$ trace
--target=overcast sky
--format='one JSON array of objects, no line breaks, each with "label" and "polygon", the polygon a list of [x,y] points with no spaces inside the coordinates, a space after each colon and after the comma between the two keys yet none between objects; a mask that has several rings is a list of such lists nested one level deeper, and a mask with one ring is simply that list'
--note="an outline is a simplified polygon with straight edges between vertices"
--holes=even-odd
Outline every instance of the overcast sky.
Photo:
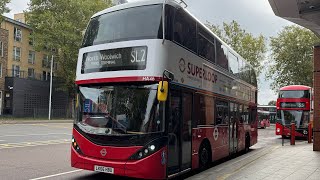
[{"label": "overcast sky", "polygon": [[[269,4],[268,0],[185,0],[188,4],[188,10],[193,14],[201,21],[205,23],[207,21],[211,23],[220,25],[224,22],[230,23],[232,20],[236,20],[240,24],[242,28],[256,36],[260,34],[266,37],[275,36],[284,26],[293,24],[283,19],[275,16]],[[258,99],[258,104],[267,104],[271,100],[276,100],[276,96],[270,88],[270,82],[265,81],[263,72],[259,79],[260,79]],[[8,14],[4,14],[7,16],[13,18],[13,14],[21,12],[27,9],[27,5],[30,0],[11,0],[9,7],[12,11]],[[128,0],[131,1],[138,1],[136,0]]]}]

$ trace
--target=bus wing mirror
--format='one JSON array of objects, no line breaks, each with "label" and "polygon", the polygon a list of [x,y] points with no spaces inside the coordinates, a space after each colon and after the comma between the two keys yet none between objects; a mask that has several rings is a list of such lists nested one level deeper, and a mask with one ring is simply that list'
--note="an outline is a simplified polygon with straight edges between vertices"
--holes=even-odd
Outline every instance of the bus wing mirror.
[{"label": "bus wing mirror", "polygon": [[168,81],[160,81],[158,87],[157,97],[158,101],[159,101],[163,102],[167,100],[168,92]]},{"label": "bus wing mirror", "polygon": [[174,74],[171,72],[167,70],[164,70],[163,75],[163,80],[165,76],[169,81],[173,81],[174,79]]}]

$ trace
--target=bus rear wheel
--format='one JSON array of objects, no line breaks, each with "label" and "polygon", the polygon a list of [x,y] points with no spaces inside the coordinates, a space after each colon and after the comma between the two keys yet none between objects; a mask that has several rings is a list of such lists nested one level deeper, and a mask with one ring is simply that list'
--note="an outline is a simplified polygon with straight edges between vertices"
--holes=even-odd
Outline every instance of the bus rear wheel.
[{"label": "bus rear wheel", "polygon": [[209,167],[210,163],[212,158],[211,159],[211,154],[210,145],[207,144],[209,143],[202,143],[199,150],[199,165],[200,169],[204,169]]},{"label": "bus rear wheel", "polygon": [[245,153],[249,152],[250,144],[250,137],[247,133],[245,141]]}]

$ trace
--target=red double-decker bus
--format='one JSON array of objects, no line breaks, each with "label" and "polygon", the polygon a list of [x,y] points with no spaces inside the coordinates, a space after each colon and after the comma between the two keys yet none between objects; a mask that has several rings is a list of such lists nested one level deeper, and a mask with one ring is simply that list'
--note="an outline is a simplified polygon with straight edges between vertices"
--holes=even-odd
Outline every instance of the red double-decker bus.
[{"label": "red double-decker bus", "polygon": [[296,127],[295,136],[302,137],[307,137],[308,133],[308,125],[312,118],[310,118],[312,107],[312,88],[307,86],[299,85],[291,85],[289,86],[285,86],[280,89],[279,94],[276,105],[277,109],[276,135],[282,135],[283,137],[290,136],[291,130],[290,124],[294,122]]},{"label": "red double-decker bus", "polygon": [[112,7],[98,13],[92,17],[86,31],[83,42],[83,46],[79,51],[76,77],[77,91],[77,115],[74,123],[71,153],[71,166],[77,168],[123,176],[148,179],[163,179],[170,178],[197,168],[207,167],[211,162],[248,149],[257,142],[257,81],[253,68],[248,64],[236,53],[186,10],[174,1],[153,0],[148,1],[129,3]]}]

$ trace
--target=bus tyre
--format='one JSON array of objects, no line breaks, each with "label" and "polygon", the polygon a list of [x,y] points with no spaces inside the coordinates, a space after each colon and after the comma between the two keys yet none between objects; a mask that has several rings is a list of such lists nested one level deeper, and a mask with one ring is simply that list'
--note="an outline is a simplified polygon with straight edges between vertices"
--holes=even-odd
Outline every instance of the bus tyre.
[{"label": "bus tyre", "polygon": [[211,155],[210,145],[207,143],[202,143],[199,150],[199,165],[200,169],[204,169],[208,168],[211,161],[212,160]]},{"label": "bus tyre", "polygon": [[245,141],[245,153],[249,152],[250,144],[250,137],[247,133]]}]

